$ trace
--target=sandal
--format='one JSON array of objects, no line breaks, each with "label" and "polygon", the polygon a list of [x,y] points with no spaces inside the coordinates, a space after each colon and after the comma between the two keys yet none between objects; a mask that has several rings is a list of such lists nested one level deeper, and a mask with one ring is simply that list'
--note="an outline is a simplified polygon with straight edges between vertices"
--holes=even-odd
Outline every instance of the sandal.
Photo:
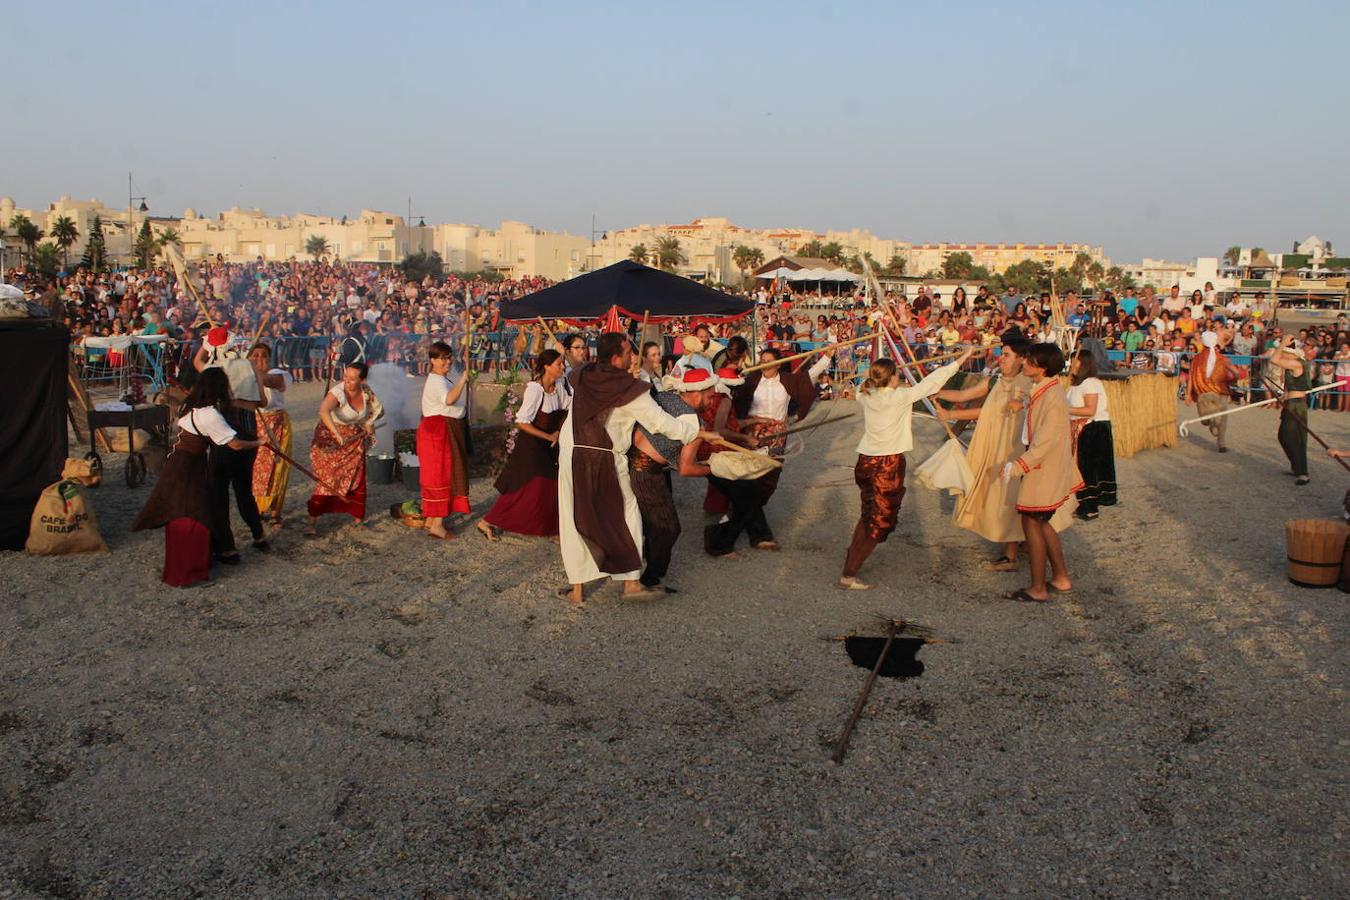
[{"label": "sandal", "polygon": [[495,528],[484,521],[480,520],[476,523],[476,530],[487,540],[491,542],[499,542],[500,538]]},{"label": "sandal", "polygon": [[766,540],[753,545],[754,549],[773,552],[777,552],[781,549],[779,544],[773,540]]},{"label": "sandal", "polygon": [[425,534],[430,538],[443,541],[454,539],[455,535],[451,533],[439,534],[429,531],[425,531]]},{"label": "sandal", "polygon": [[841,577],[835,585],[841,590],[860,591],[864,591],[873,589],[873,585],[866,583],[854,577]]},{"label": "sandal", "polygon": [[1072,594],[1073,590],[1072,586],[1068,588],[1061,588],[1049,582],[1047,585],[1049,591],[1054,594],[1067,595]]},{"label": "sandal", "polygon": [[1018,567],[1017,561],[1005,555],[1003,555],[994,560],[985,562],[981,565],[987,569],[1000,572],[1010,572],[1017,571]]},{"label": "sandal", "polygon": [[1310,483],[1310,477],[1306,475],[1296,477],[1294,484],[1297,486],[1305,486]]},{"label": "sandal", "polygon": [[1049,602],[1049,597],[1043,598],[1036,598],[1030,594],[1026,589],[1020,589],[1005,596],[1007,599],[1019,602],[1034,603],[1044,603]]}]

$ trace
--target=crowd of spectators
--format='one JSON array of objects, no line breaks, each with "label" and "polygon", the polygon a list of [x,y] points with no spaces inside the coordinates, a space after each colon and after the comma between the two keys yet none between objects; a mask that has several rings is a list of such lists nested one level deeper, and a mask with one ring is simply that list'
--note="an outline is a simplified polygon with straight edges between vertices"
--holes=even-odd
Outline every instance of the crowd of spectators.
[{"label": "crowd of spectators", "polygon": [[[548,340],[540,324],[505,322],[500,304],[550,285],[542,278],[509,279],[408,277],[400,268],[336,262],[232,263],[209,261],[198,268],[203,301],[214,321],[227,323],[236,334],[270,340],[277,360],[298,380],[322,379],[330,360],[397,361],[416,373],[426,372],[426,349],[433,339],[460,338],[469,328],[475,367],[489,374],[526,367]],[[1236,386],[1239,399],[1262,394],[1259,355],[1284,337],[1274,303],[1258,292],[1251,301],[1237,294],[1223,295],[1209,285],[1185,297],[1176,287],[1161,297],[1152,288],[1115,294],[1108,290],[1089,302],[1067,291],[1061,309],[1067,324],[1099,337],[1118,366],[1176,376],[1183,394],[1189,362],[1206,331],[1215,331],[1222,349],[1245,376]],[[80,270],[60,278],[45,293],[73,333],[76,351],[91,336],[167,334],[188,344],[200,339],[205,318],[199,304],[168,268],[94,274]],[[992,366],[1002,334],[1015,327],[1033,340],[1052,340],[1055,321],[1050,292],[1022,295],[1011,289],[998,296],[982,285],[972,297],[959,287],[946,297],[927,287],[890,297],[906,326],[906,337],[921,355],[938,353],[962,343],[986,348],[968,365],[976,370]],[[864,336],[875,329],[875,313],[862,296],[760,290],[747,296],[756,301],[755,317],[713,325],[713,337],[723,341],[736,335],[789,350]],[[1327,396],[1313,398],[1325,408],[1350,409],[1350,327],[1343,313],[1333,324],[1297,330],[1297,345],[1317,347],[1314,382],[1341,384]],[[872,349],[865,342],[837,355],[836,376],[848,376],[867,367]],[[679,356],[678,337],[696,323],[676,322],[669,328],[667,354]],[[14,270],[5,280],[24,285],[24,272]]]}]

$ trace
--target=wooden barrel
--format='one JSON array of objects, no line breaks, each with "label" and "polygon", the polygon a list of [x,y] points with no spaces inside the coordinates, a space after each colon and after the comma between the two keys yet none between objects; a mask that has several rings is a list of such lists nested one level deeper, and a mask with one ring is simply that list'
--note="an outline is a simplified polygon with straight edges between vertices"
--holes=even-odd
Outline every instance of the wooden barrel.
[{"label": "wooden barrel", "polygon": [[1336,586],[1339,581],[1350,527],[1341,522],[1329,520],[1287,520],[1286,527],[1288,577],[1291,582],[1302,587],[1327,588]]}]

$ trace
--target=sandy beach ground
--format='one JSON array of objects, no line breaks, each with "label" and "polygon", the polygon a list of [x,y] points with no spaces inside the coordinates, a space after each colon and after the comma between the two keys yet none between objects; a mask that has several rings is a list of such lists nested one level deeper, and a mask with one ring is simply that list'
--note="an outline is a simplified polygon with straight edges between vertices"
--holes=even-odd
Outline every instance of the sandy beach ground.
[{"label": "sandy beach ground", "polygon": [[[387,517],[403,487],[372,487],[366,526],[330,517],[316,540],[299,533],[307,480],[292,478],[289,524],[265,557],[244,546],[244,565],[219,572],[215,585],[179,591],[161,584],[162,534],[126,530],[150,488],[126,489],[116,457],[106,484],[91,493],[111,555],[58,558],[0,557],[0,897],[551,895],[841,895],[1346,896],[1348,602],[1339,591],[1297,589],[1285,580],[1285,519],[1339,517],[1346,473],[1317,453],[1310,487],[1295,488],[1275,439],[1275,413],[1253,412],[1232,419],[1229,454],[1217,455],[1206,432],[1119,463],[1122,503],[1065,535],[1075,592],[1041,607],[1001,600],[1025,578],[980,570],[993,548],[950,524],[951,500],[910,484],[898,530],[862,572],[881,587],[861,595],[833,588],[859,504],[851,470],[861,419],[818,429],[789,465],[768,513],[786,552],[712,561],[700,551],[702,481],[678,485],[684,529],[669,582],[681,592],[659,602],[623,602],[605,585],[578,611],[552,596],[562,579],[557,545],[542,539],[432,541]],[[827,636],[874,627],[874,612],[919,621],[957,642],[925,646],[922,678],[879,681],[842,767],[828,753],[866,677]],[[320,390],[311,384],[294,390],[298,455],[305,454]],[[1313,428],[1350,446],[1350,414],[1313,413]],[[911,468],[941,443],[937,425],[919,421]],[[496,498],[489,481],[471,484],[477,515]]]}]

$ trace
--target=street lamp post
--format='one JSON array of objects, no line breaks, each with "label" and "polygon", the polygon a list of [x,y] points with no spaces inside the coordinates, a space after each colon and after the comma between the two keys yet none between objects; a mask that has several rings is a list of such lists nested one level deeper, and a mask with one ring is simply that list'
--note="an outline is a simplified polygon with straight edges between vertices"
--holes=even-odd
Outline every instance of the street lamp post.
[{"label": "street lamp post", "polygon": [[132,175],[129,171],[128,179],[128,269],[135,258],[135,236],[133,206],[136,201],[140,201],[139,212],[148,213],[149,209],[145,196],[132,196],[133,189]]}]

